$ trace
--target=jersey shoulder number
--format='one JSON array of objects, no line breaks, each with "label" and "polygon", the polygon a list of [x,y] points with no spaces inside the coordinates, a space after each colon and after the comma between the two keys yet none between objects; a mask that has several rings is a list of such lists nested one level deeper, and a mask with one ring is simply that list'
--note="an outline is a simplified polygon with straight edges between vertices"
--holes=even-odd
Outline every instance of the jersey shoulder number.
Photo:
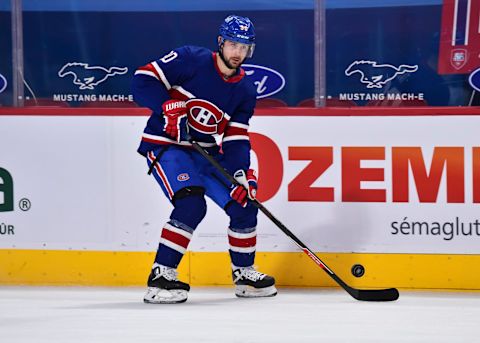
[{"label": "jersey shoulder number", "polygon": [[160,57],[160,61],[161,61],[166,64],[170,62],[178,57],[178,53],[175,51],[173,50],[161,58]]}]

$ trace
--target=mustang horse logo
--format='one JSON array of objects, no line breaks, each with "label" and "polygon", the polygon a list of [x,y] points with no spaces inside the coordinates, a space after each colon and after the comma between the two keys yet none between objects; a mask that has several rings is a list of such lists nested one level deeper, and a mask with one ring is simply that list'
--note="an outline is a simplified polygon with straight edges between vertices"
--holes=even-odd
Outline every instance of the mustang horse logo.
[{"label": "mustang horse logo", "polygon": [[64,65],[58,73],[58,76],[63,78],[67,75],[73,75],[73,83],[78,86],[80,90],[88,89],[93,90],[95,86],[105,81],[109,77],[117,75],[121,75],[128,72],[128,67],[115,67],[105,68],[101,66],[90,66],[86,63],[71,62]]},{"label": "mustang horse logo", "polygon": [[368,61],[363,60],[359,61],[355,61],[349,65],[345,71],[345,75],[350,76],[355,73],[360,73],[360,82],[366,84],[368,88],[381,88],[388,82],[394,79],[398,76],[407,73],[412,73],[418,71],[418,65],[401,65],[397,67],[389,64],[378,64],[374,61]]}]

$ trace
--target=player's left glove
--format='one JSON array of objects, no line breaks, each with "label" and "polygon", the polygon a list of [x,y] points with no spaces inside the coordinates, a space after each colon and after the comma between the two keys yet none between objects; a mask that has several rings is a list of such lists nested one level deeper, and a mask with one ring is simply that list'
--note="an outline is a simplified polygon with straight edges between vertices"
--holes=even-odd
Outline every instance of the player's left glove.
[{"label": "player's left glove", "polygon": [[168,135],[179,142],[180,142],[181,138],[180,127],[181,119],[187,116],[187,109],[185,101],[175,100],[168,100],[163,103],[162,107],[165,119],[165,123],[164,130]]},{"label": "player's left glove", "polygon": [[247,207],[247,200],[248,198],[252,200],[256,199],[257,185],[257,180],[256,173],[253,169],[249,169],[245,174],[245,170],[239,170],[234,173],[234,178],[241,184],[233,187],[229,195],[243,207]]}]

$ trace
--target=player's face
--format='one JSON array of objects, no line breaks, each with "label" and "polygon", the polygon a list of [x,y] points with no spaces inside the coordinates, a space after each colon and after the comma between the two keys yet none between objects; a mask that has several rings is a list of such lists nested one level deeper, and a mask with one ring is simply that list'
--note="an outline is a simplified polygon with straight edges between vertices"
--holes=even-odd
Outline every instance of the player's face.
[{"label": "player's face", "polygon": [[249,45],[233,41],[225,40],[223,47],[223,55],[227,65],[231,69],[235,69],[239,67],[244,61],[250,48]]}]

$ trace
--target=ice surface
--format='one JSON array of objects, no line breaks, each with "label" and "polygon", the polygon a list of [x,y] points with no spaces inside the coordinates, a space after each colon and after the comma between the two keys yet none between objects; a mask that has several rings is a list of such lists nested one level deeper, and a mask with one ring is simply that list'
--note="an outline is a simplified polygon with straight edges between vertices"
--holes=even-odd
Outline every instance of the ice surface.
[{"label": "ice surface", "polygon": [[236,342],[240,343],[259,342],[369,342],[480,342],[478,323],[480,316],[480,293],[401,292],[400,300],[389,303],[370,303],[356,301],[342,290],[311,289],[279,289],[279,295],[273,298],[253,299],[235,298],[232,288],[212,288],[192,287],[187,303],[170,305],[143,304],[142,300],[144,289],[135,288],[23,287],[0,287],[0,343],[19,342],[116,342],[173,342]]}]

